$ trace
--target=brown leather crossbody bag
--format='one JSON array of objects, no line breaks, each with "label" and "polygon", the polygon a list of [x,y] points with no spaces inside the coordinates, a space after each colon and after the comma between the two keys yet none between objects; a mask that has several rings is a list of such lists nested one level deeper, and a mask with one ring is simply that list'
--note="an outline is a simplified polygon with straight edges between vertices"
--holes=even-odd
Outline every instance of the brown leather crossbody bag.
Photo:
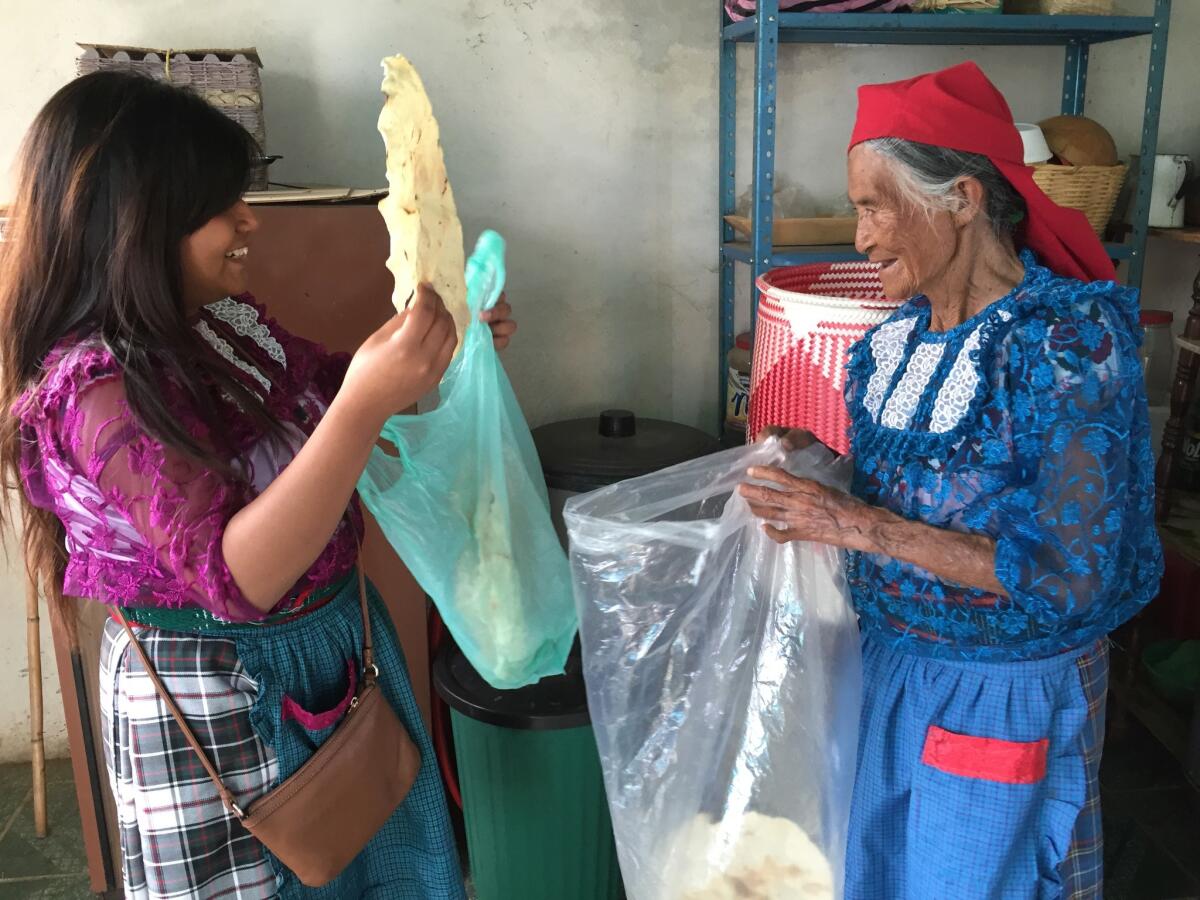
[{"label": "brown leather crossbody bag", "polygon": [[223,781],[172,697],[166,689],[128,622],[117,608],[112,613],[125,628],[153,684],[208,773],[223,802],[243,826],[307,886],[320,888],[338,876],[383,826],[411,789],[421,765],[420,753],[381,690],[373,650],[365,577],[360,563],[358,575],[364,634],[360,687],[341,723],[305,764],[284,781],[243,810]]}]

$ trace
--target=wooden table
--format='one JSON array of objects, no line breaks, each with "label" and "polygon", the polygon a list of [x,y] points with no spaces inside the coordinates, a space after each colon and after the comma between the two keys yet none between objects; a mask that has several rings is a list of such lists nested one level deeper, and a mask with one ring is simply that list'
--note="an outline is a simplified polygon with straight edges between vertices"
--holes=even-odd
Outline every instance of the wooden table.
[{"label": "wooden table", "polygon": [[[1169,417],[1164,430],[1161,453],[1157,463],[1155,475],[1156,493],[1156,515],[1159,521],[1164,521],[1170,516],[1171,490],[1177,448],[1181,440],[1186,417],[1190,408],[1197,374],[1200,369],[1200,356],[1190,348],[1200,341],[1200,270],[1193,285],[1192,306],[1188,313],[1182,336],[1183,340],[1179,345],[1179,356],[1171,395]],[[1200,228],[1193,227],[1180,229],[1149,229],[1152,236],[1200,246]]]},{"label": "wooden table", "polygon": [[1178,229],[1154,228],[1149,229],[1149,234],[1152,236],[1188,243],[1200,244],[1200,227],[1187,227]]}]

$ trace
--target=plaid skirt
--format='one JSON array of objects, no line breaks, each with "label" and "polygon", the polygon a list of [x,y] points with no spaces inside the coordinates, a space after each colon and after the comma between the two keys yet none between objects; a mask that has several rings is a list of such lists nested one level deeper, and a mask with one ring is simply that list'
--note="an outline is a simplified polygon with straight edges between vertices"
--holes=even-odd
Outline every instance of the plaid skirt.
[{"label": "plaid skirt", "polygon": [[1099,900],[1103,897],[1102,842],[1099,783],[1108,674],[1107,643],[1047,659],[1010,663],[945,662],[901,652],[864,637],[864,698],[858,764],[848,843],[845,898],[852,900]]},{"label": "plaid skirt", "polygon": [[[110,620],[105,627],[101,657],[101,697],[106,757],[120,825],[126,900],[184,900],[188,898],[303,898],[333,900],[367,897],[403,900],[465,900],[459,859],[431,744],[422,724],[390,616],[372,591],[372,627],[382,689],[423,754],[422,771],[404,803],[340,877],[322,889],[306,888],[226,811],[207,774],[155,690],[121,626]],[[276,626],[233,625],[213,633],[187,633],[140,627],[137,638],[243,809],[297,770],[334,730],[351,688],[349,669],[358,665],[363,633],[355,578],[321,609]]]}]

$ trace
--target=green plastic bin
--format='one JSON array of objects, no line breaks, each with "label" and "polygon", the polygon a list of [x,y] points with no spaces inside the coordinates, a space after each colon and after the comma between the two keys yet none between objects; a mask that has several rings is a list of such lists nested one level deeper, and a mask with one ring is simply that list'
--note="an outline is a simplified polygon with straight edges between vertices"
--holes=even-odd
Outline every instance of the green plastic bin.
[{"label": "green plastic bin", "polygon": [[463,802],[470,868],[478,900],[619,900],[624,896],[605,792],[578,657],[573,655],[566,674],[514,692],[491,688],[473,669],[458,649],[452,646],[435,661],[434,685],[450,707],[459,781]]}]

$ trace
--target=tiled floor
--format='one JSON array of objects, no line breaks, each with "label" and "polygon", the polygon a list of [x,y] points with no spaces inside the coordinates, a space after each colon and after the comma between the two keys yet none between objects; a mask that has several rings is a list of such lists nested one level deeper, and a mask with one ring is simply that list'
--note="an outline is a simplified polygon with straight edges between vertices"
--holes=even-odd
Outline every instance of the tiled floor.
[{"label": "tiled floor", "polygon": [[[1186,785],[1176,763],[1135,724],[1126,733],[1109,739],[1102,772],[1106,835],[1106,900],[1197,900],[1200,896],[1200,797]],[[25,765],[0,765],[0,900],[95,900],[89,890],[79,821],[69,762],[64,760],[48,764],[50,835],[43,840],[33,836],[29,766]]]},{"label": "tiled floor", "polygon": [[1106,900],[1193,900],[1200,897],[1200,794],[1188,786],[1177,762],[1136,723],[1131,722],[1127,734],[1110,734],[1106,745],[1101,776],[1105,823]]},{"label": "tiled floor", "polygon": [[31,804],[31,773],[28,764],[0,766],[0,900],[60,900],[95,897],[89,890],[81,828],[69,760],[54,760],[47,764],[49,835],[43,839],[35,837]]}]

